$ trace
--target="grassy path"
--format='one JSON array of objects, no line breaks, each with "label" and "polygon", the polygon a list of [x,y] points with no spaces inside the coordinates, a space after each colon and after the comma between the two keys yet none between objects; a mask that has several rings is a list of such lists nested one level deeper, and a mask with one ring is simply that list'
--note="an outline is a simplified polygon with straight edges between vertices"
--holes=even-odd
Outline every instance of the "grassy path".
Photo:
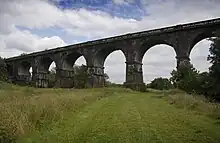
[{"label": "grassy path", "polygon": [[148,94],[132,93],[125,93],[120,95],[112,96],[99,100],[87,105],[78,112],[69,114],[62,120],[53,124],[50,129],[35,133],[28,137],[19,140],[19,142],[25,143],[26,142],[70,143],[87,142],[89,143],[98,142],[102,143],[107,142],[121,143],[148,142],[154,142],[183,143],[197,142],[202,143],[216,143],[220,141],[220,124],[215,124],[214,120],[202,115],[197,115],[189,110],[180,109],[168,104],[164,99],[151,98],[155,94],[146,93]]}]

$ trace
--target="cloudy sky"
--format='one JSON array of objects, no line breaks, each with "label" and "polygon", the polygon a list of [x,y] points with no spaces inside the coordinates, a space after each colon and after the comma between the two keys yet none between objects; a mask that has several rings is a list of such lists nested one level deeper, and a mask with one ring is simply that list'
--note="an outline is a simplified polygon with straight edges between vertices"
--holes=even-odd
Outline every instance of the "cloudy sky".
[{"label": "cloudy sky", "polygon": [[[210,19],[220,17],[220,0],[135,0],[0,0],[0,56],[5,57],[5,58],[18,55],[22,53],[28,53],[57,47],[111,36],[156,28],[184,23]],[[143,62],[144,81],[148,82],[157,77],[169,77],[171,72],[176,66],[175,54],[172,48],[166,45],[157,45],[153,47],[145,54]],[[119,83],[123,83],[125,80],[125,59],[120,51],[115,51],[106,58],[105,65],[105,71],[110,76],[110,80]],[[202,71],[207,70],[209,65],[206,59],[209,53],[208,49],[210,44],[207,40],[203,40],[195,46],[190,56],[192,62],[196,68]],[[85,63],[85,61],[82,57],[77,60],[77,64]]]}]

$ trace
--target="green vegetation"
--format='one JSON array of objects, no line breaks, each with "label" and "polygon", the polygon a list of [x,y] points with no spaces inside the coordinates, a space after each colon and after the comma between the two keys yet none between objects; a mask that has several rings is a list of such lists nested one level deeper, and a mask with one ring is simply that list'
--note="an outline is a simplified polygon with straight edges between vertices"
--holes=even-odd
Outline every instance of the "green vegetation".
[{"label": "green vegetation", "polygon": [[146,86],[149,88],[157,89],[161,90],[165,90],[173,88],[173,86],[171,82],[170,83],[169,79],[165,78],[160,78],[162,77],[158,78],[155,78],[151,83]]},{"label": "green vegetation", "polygon": [[[210,54],[207,59],[211,64],[211,67],[209,68],[209,72],[203,72],[201,73],[194,68],[192,64],[191,65],[189,61],[186,61],[180,64],[177,70],[173,70],[171,73],[171,78],[169,79],[158,78],[153,80],[147,87],[161,90],[168,89],[172,89],[173,87],[179,89],[183,90],[190,94],[198,94],[202,96],[204,95],[206,98],[215,100],[220,101],[220,71],[220,32],[218,38],[214,38],[208,39],[212,41],[212,42],[209,49],[210,53]],[[170,85],[172,82],[172,86]]]},{"label": "green vegetation", "polygon": [[0,57],[0,81],[6,81],[7,79],[7,70],[6,65],[4,59]]},{"label": "green vegetation", "polygon": [[0,83],[0,142],[12,142],[13,140],[20,143],[41,142],[53,143],[80,142],[171,142],[193,142],[210,143],[219,142],[220,138],[220,109],[218,104],[210,103],[205,99],[197,96],[187,95],[183,92],[178,90],[163,91],[154,90],[154,92],[140,93],[128,89],[118,88],[88,89],[37,89],[30,87],[21,87],[14,85],[4,83]]}]

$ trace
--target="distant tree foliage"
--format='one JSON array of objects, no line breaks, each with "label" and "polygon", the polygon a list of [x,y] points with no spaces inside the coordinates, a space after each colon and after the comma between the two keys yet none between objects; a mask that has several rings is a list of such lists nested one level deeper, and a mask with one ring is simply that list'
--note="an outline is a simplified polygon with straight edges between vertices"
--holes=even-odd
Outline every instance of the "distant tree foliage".
[{"label": "distant tree foliage", "polygon": [[170,83],[169,79],[160,77],[159,78],[155,78],[152,82],[151,80],[151,83],[147,85],[148,88],[152,88],[160,90],[166,90],[172,88],[173,88],[173,86],[171,82]]},{"label": "distant tree foliage", "polygon": [[7,81],[7,77],[8,73],[7,75],[7,69],[6,64],[3,58],[0,57],[0,81]]},{"label": "distant tree foliage", "polygon": [[28,55],[26,53],[22,53],[22,54],[19,55],[21,56]]}]

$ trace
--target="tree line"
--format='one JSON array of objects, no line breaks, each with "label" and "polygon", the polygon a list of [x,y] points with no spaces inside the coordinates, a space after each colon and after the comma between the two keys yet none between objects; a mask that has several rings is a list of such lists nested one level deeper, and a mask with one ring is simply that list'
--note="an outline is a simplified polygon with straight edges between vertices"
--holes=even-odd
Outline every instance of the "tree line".
[{"label": "tree line", "polygon": [[188,93],[193,93],[203,95],[209,98],[215,99],[216,100],[220,100],[220,36],[218,32],[218,36],[215,38],[209,38],[208,40],[212,41],[211,42],[209,49],[210,54],[209,54],[207,59],[211,64],[211,65],[208,72],[200,72],[194,68],[192,64],[189,62],[184,62],[180,65],[179,66],[177,70],[173,70],[171,73],[171,77],[169,79],[165,78],[158,78],[154,79],[151,83],[146,86],[149,88],[153,88],[161,90],[164,90],[173,88],[177,88],[185,91]]}]

